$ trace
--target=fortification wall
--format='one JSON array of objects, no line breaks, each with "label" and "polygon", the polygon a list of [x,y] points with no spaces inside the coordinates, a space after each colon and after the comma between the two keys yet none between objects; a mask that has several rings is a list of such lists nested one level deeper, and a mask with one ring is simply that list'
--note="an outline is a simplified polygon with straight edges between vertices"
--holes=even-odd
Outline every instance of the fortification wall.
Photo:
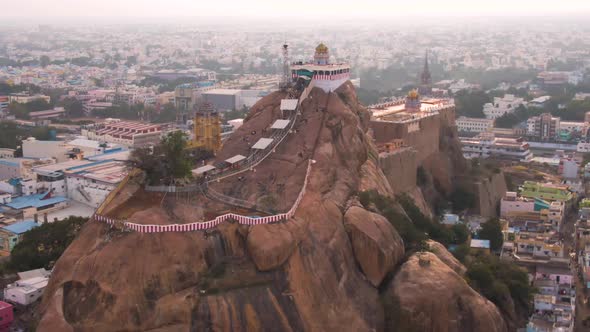
[{"label": "fortification wall", "polygon": [[419,124],[419,130],[410,130],[413,125],[414,127],[416,122],[396,123],[381,121],[371,121],[370,125],[377,145],[391,142],[395,139],[402,139],[406,146],[414,148],[417,153],[417,159],[418,165],[431,155],[439,151],[439,147],[441,131],[442,126],[454,126],[454,109],[450,108],[442,111],[438,114],[427,117],[417,120]]},{"label": "fortification wall", "polygon": [[403,193],[413,190],[416,186],[417,166],[417,152],[412,148],[405,148],[387,153],[381,153],[379,156],[379,165],[388,181],[395,194]]},{"label": "fortification wall", "polygon": [[507,188],[503,172],[493,174],[490,178],[485,178],[475,184],[475,191],[478,195],[478,205],[479,213],[481,216],[489,218],[498,216],[499,206],[501,198],[505,195]]}]

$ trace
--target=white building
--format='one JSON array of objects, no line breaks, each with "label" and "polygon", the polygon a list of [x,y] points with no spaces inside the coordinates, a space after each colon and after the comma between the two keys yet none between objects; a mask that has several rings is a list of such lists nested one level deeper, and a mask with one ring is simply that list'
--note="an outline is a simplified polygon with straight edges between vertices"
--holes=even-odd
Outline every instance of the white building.
[{"label": "white building", "polygon": [[14,156],[15,151],[14,149],[4,148],[0,148],[0,159],[3,158],[13,158]]},{"label": "white building", "polygon": [[43,269],[39,269],[20,273],[19,274],[21,279],[12,284],[9,284],[4,290],[4,300],[11,303],[18,304],[26,306],[35,302],[40,299],[48,283],[50,274]]},{"label": "white building", "polygon": [[62,162],[68,160],[69,156],[67,155],[68,147],[65,141],[43,141],[37,140],[32,137],[30,137],[22,142],[23,157],[28,158],[53,158],[58,162]]},{"label": "white building", "polygon": [[527,107],[532,108],[544,108],[547,104],[550,99],[551,99],[551,96],[541,96],[539,97],[534,99],[528,102]]},{"label": "white building", "polygon": [[462,116],[455,120],[459,132],[469,132],[478,133],[490,131],[494,128],[494,123],[496,121],[492,119],[473,118]]},{"label": "white building", "polygon": [[[53,183],[55,188],[55,183],[63,184],[62,188],[65,192],[65,196],[72,200],[76,201],[95,208],[99,206],[107,196],[127,174],[128,170],[124,162],[108,158],[103,160],[97,156],[98,160],[75,160],[34,169],[39,178],[44,179],[46,183]],[[105,154],[105,158],[110,155]]]},{"label": "white building", "polygon": [[96,126],[82,129],[82,135],[87,137],[88,139],[103,142],[113,143],[135,148],[140,147],[144,147],[158,144],[160,141],[162,133],[162,126],[153,124],[136,122],[120,121],[112,121]]},{"label": "white building", "polygon": [[483,108],[483,112],[488,119],[496,119],[506,114],[513,113],[520,105],[524,104],[524,99],[515,96],[511,94],[505,94],[503,98],[498,97],[494,97],[493,103],[486,103]]},{"label": "white building", "polygon": [[41,159],[19,158],[4,158],[0,160],[0,180],[6,180],[12,178],[22,178],[29,179],[33,177],[32,168],[36,166],[45,165],[55,163],[54,159]]},{"label": "white building", "polygon": [[561,176],[566,179],[573,179],[578,178],[580,167],[579,162],[573,158],[571,157],[561,158],[558,169]]},{"label": "white building", "polygon": [[468,159],[475,158],[481,158],[483,159],[491,157],[502,159],[514,160],[524,162],[528,162],[532,160],[533,156],[532,152],[530,151],[528,143],[524,142],[520,139],[506,138],[496,138],[493,133],[481,133],[477,136],[472,138],[460,138],[462,145],[463,156]]}]

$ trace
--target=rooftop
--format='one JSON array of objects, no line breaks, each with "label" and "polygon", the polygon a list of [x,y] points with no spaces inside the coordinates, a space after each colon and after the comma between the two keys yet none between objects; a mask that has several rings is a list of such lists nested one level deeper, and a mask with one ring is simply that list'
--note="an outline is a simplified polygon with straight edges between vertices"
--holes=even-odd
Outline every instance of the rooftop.
[{"label": "rooftop", "polygon": [[33,207],[37,208],[44,207],[50,205],[68,201],[67,197],[59,196],[45,198],[47,195],[47,193],[40,194],[36,194],[27,196],[22,196],[14,198],[8,203],[4,205],[14,209],[21,209],[29,207]]},{"label": "rooftop", "polygon": [[490,242],[489,240],[473,239],[471,241],[471,245],[469,245],[473,248],[477,248],[490,249]]},{"label": "rooftop", "polygon": [[31,220],[27,220],[27,221],[18,222],[1,228],[5,230],[18,235],[22,234],[34,228],[39,226],[37,223]]}]

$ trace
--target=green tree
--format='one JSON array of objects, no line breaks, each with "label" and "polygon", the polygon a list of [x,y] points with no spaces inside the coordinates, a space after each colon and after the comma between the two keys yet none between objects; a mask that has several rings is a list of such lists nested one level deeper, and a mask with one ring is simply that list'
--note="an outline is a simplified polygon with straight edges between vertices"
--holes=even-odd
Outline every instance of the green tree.
[{"label": "green tree", "polygon": [[503,242],[503,236],[501,223],[498,219],[494,218],[489,220],[481,225],[481,229],[478,234],[481,239],[485,239],[490,241],[491,250],[496,251],[501,249]]},{"label": "green tree", "polygon": [[451,227],[451,229],[454,235],[454,243],[457,244],[462,244],[466,243],[470,235],[469,230],[465,224],[456,224]]},{"label": "green tree", "polygon": [[77,235],[84,223],[88,220],[87,218],[71,216],[62,220],[49,223],[45,223],[24,233],[23,238],[14,248],[11,253],[11,257],[8,266],[15,271],[21,271],[42,268],[51,268],[53,264],[63,253]]},{"label": "green tree", "polygon": [[82,103],[78,100],[75,98],[71,98],[69,97],[64,99],[58,104],[61,106],[65,109],[69,118],[81,117],[84,116],[84,107]]},{"label": "green tree", "polygon": [[163,151],[165,157],[168,163],[169,174],[173,177],[177,179],[189,177],[191,174],[191,164],[186,152],[187,142],[188,138],[184,132],[180,131],[175,131],[164,137],[162,141]]},{"label": "green tree", "polygon": [[472,91],[463,90],[458,92],[455,96],[455,100],[456,110],[457,115],[478,118],[484,118],[483,105],[492,101],[490,98],[485,92],[480,90]]},{"label": "green tree", "polygon": [[475,207],[476,203],[476,198],[474,194],[462,188],[457,188],[451,193],[450,198],[451,205],[454,212],[460,212],[465,210],[471,208]]},{"label": "green tree", "polygon": [[47,67],[51,62],[50,58],[46,55],[42,55],[39,60],[40,64],[43,68]]},{"label": "green tree", "polygon": [[164,137],[158,145],[151,148],[142,148],[136,149],[132,152],[131,159],[137,167],[145,171],[150,184],[172,184],[177,179],[187,178],[191,176],[192,161],[195,157],[186,149],[187,145],[187,135],[180,131],[175,131]]}]

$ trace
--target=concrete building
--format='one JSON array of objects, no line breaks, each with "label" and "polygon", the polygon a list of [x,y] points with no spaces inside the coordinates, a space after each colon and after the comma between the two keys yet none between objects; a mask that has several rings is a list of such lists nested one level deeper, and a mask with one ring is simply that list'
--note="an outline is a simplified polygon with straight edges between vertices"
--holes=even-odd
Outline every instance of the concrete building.
[{"label": "concrete building", "polygon": [[52,102],[51,101],[50,96],[43,95],[37,94],[39,95],[30,95],[26,93],[14,93],[16,94],[11,94],[9,97],[10,103],[17,103],[26,104],[36,100],[43,100],[48,103]]},{"label": "concrete building", "polygon": [[13,249],[15,245],[21,241],[24,233],[34,228],[39,226],[39,224],[32,220],[27,220],[25,221],[17,222],[10,225],[4,226],[0,228],[0,252],[9,255]]},{"label": "concrete building", "polygon": [[6,302],[2,301],[0,301],[0,332],[9,332],[12,324],[14,320],[13,306],[10,304]]},{"label": "concrete building", "polygon": [[546,107],[551,97],[552,96],[541,96],[534,99],[533,99],[527,103],[527,107],[530,108],[542,109]]},{"label": "concrete building", "polygon": [[18,220],[31,219],[38,219],[42,216],[45,217],[48,213],[65,208],[69,205],[67,197],[61,196],[51,196],[51,192],[46,192],[44,193],[14,197],[7,202],[0,205],[5,215]]},{"label": "concrete building", "polygon": [[500,210],[500,217],[505,218],[517,214],[524,213],[528,213],[536,211],[536,202],[534,199],[519,197],[516,192],[506,192],[505,196],[501,199]]},{"label": "concrete building", "polygon": [[32,112],[29,113],[31,120],[36,121],[46,119],[56,119],[65,117],[66,113],[65,109],[62,107],[55,107],[54,109],[48,110]]},{"label": "concrete building", "polygon": [[28,158],[52,158],[56,160],[56,162],[62,162],[71,159],[67,153],[69,148],[65,141],[43,141],[37,140],[32,137],[30,137],[23,141],[22,140],[22,145],[23,157]]},{"label": "concrete building", "polygon": [[12,178],[21,178],[28,179],[33,177],[32,168],[37,166],[51,164],[56,162],[52,159],[41,159],[19,158],[6,158],[4,159],[0,159],[0,180],[6,180]]},{"label": "concrete building", "polygon": [[462,116],[457,118],[455,122],[459,132],[463,132],[478,133],[491,131],[494,127],[495,120],[493,119],[471,118]]},{"label": "concrete building", "polygon": [[4,148],[0,148],[0,159],[5,159],[14,158],[14,155],[16,150],[14,149]]},{"label": "concrete building", "polygon": [[128,169],[124,161],[115,160],[113,154],[107,153],[101,156],[90,157],[98,160],[74,160],[44,167],[36,168],[35,171],[39,177],[43,177],[48,183],[63,183],[64,196],[70,199],[95,208],[99,206],[107,196],[128,173]]},{"label": "concrete building", "polygon": [[0,118],[2,118],[6,115],[8,111],[8,107],[10,103],[9,98],[8,96],[0,96]]},{"label": "concrete building", "polygon": [[554,140],[557,136],[559,132],[560,124],[560,117],[554,117],[549,113],[544,113],[539,116],[530,117],[527,121],[527,135],[543,141]]},{"label": "concrete building", "polygon": [[89,127],[82,129],[82,135],[91,140],[119,144],[128,147],[139,148],[158,144],[160,142],[162,133],[162,126],[160,125],[137,122],[121,121],[112,121],[92,127]]},{"label": "concrete building", "polygon": [[513,113],[519,106],[524,104],[524,99],[515,96],[507,93],[504,97],[494,97],[493,103],[486,103],[483,108],[483,112],[487,119],[496,119],[506,114]]},{"label": "concrete building", "polygon": [[570,191],[568,186],[564,185],[559,185],[548,183],[542,183],[530,181],[525,181],[523,185],[519,188],[519,192],[522,197],[534,198],[538,198],[543,200],[554,201],[569,202],[574,196],[572,192]]},{"label": "concrete building", "polygon": [[489,158],[491,157],[500,159],[521,161],[522,162],[528,162],[532,160],[533,155],[529,148],[529,145],[521,139],[507,138],[498,138],[492,133],[481,133],[477,136],[472,138],[460,138],[464,157],[468,159],[475,158]]},{"label": "concrete building", "polygon": [[42,269],[24,272],[27,278],[22,278],[14,283],[7,286],[4,290],[4,300],[12,303],[27,306],[35,302],[41,298],[49,280],[50,273]]},{"label": "concrete building", "polygon": [[241,90],[237,89],[213,89],[202,93],[203,100],[213,105],[215,109],[222,112],[227,111],[237,110],[242,107],[241,96]]},{"label": "concrete building", "polygon": [[565,157],[560,159],[560,162],[558,168],[558,172],[563,178],[568,179],[576,179],[579,177],[580,165],[579,161],[572,157]]}]

